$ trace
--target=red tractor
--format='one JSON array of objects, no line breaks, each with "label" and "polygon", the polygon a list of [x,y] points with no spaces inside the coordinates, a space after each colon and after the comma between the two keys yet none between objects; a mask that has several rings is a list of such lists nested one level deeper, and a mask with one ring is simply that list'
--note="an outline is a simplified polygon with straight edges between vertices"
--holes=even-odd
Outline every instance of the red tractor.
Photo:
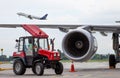
[{"label": "red tractor", "polygon": [[38,26],[32,25],[23,25],[21,26],[33,36],[20,37],[18,41],[17,39],[16,41],[18,44],[18,52],[14,52],[13,55],[14,60],[13,65],[13,70],[16,75],[23,75],[25,72],[27,67],[28,68],[32,68],[33,73],[37,75],[43,75],[45,67],[46,68],[52,68],[54,69],[56,74],[62,74],[63,70],[63,66],[61,62],[59,62],[60,60],[60,53],[58,52],[54,52],[50,50],[49,45],[48,39],[48,35],[40,29],[39,28]]}]

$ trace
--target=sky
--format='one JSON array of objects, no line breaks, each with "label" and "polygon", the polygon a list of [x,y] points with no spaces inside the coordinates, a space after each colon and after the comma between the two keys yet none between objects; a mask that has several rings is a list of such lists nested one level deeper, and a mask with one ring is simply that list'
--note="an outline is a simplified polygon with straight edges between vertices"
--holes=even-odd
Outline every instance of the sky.
[{"label": "sky", "polygon": [[[0,0],[0,11],[1,9],[0,16],[0,24],[27,24],[25,23],[31,24],[29,23],[38,24],[91,24],[89,25],[96,24],[101,25],[106,24],[110,24],[114,25],[116,20],[120,20],[120,0]],[[2,54],[11,55],[16,49],[14,48],[16,43],[15,40],[21,36],[24,36],[29,35],[28,33],[21,28],[16,28],[12,29],[8,28],[0,28],[0,48],[2,48],[4,49],[4,53]],[[98,44],[98,48],[97,53],[103,54],[114,53],[112,49],[112,37],[110,32],[107,37],[103,37],[102,35],[97,32],[96,34],[92,34],[96,37]],[[49,36],[51,38],[55,38],[55,49],[59,49],[62,50],[61,45],[62,40],[65,35],[66,34],[61,32],[57,29],[49,29],[45,28],[47,29],[43,29]],[[37,20],[30,20],[26,18],[18,16],[19,15],[15,14],[19,12],[21,12],[34,15],[37,16],[42,16],[47,13],[48,13],[48,17],[47,20],[43,21]]]}]

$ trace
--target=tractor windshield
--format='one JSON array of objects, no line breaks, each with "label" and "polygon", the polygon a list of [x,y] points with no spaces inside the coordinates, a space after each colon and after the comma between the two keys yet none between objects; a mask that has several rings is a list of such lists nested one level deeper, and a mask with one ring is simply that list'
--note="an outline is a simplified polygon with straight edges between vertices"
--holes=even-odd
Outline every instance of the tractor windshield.
[{"label": "tractor windshield", "polygon": [[46,38],[36,38],[34,39],[35,41],[34,45],[35,43],[36,47],[37,45],[39,49],[43,49],[48,50],[49,49],[48,44],[48,39]]},{"label": "tractor windshield", "polygon": [[39,48],[42,49],[48,50],[48,40],[44,38],[40,38],[39,41]]}]

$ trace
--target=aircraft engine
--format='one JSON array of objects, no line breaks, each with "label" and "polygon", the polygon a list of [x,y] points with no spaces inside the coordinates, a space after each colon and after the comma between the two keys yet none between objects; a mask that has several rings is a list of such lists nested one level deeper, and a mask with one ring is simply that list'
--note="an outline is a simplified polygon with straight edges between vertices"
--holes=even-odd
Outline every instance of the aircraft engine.
[{"label": "aircraft engine", "polygon": [[85,61],[89,60],[95,53],[97,49],[97,43],[95,38],[91,33],[84,29],[80,28],[79,30],[74,30],[67,33],[63,39],[62,44],[62,48],[65,55],[66,56],[70,59],[76,61],[84,62]]}]

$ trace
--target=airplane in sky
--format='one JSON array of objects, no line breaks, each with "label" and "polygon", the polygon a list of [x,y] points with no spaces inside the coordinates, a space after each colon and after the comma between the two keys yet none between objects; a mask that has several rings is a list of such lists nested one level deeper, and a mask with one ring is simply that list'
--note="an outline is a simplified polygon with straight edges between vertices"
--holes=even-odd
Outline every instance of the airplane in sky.
[{"label": "airplane in sky", "polygon": [[[113,47],[113,49],[115,53],[115,55],[113,54],[112,53],[109,57],[109,67],[112,68],[116,68],[116,64],[119,63],[120,63],[120,48],[119,39],[120,35],[119,37],[120,31],[120,25],[66,25],[60,24],[62,25],[58,24],[59,25],[51,24],[35,24],[41,28],[57,28],[61,31],[66,33],[66,34],[62,41],[62,47],[63,51],[67,58],[68,58],[75,61],[82,62],[86,61],[92,58],[92,57],[95,53],[96,52],[98,47],[97,44],[96,38],[94,37],[92,33],[93,31],[95,32],[97,31],[101,33],[101,35],[106,36],[107,36],[106,32],[108,33],[112,33]],[[10,28],[22,27],[22,24],[0,24],[0,27],[4,27],[5,29],[5,27]],[[104,47],[104,42],[103,45]],[[70,30],[72,31],[69,31]]]},{"label": "airplane in sky", "polygon": [[27,14],[20,12],[18,13],[17,14],[17,15],[22,16],[28,18],[32,20],[33,19],[42,20],[46,20],[46,19],[48,15],[48,14],[43,15],[45,16],[39,17]]}]

